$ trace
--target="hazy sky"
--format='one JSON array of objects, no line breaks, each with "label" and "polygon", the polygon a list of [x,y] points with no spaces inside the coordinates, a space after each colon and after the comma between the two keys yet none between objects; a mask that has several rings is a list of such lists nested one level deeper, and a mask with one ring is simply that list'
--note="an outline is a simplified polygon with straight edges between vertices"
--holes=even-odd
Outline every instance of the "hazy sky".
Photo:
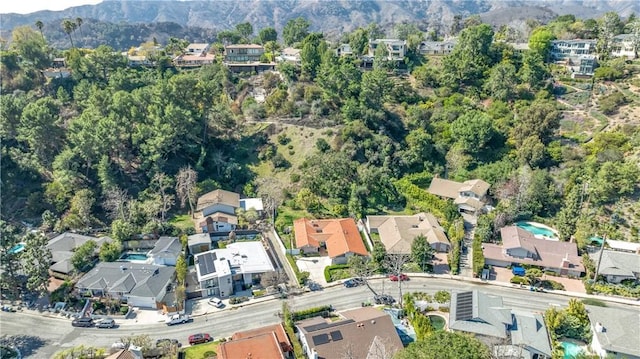
[{"label": "hazy sky", "polygon": [[96,4],[101,2],[103,0],[1,0],[0,7],[0,13],[14,13],[25,14],[42,10],[63,10],[70,7],[88,4]]}]

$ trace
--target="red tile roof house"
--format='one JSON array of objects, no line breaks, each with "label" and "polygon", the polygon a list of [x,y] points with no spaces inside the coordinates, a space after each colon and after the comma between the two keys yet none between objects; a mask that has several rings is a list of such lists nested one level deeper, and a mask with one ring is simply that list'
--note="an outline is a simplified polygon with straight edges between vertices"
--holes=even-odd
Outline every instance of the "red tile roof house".
[{"label": "red tile roof house", "polygon": [[469,180],[462,183],[435,177],[432,181],[428,189],[429,193],[445,198],[454,199],[454,203],[458,206],[459,211],[464,213],[475,214],[485,210],[487,199],[487,192],[490,187],[488,183],[478,179]]},{"label": "red tile roof house", "polygon": [[229,341],[221,343],[218,350],[218,358],[223,359],[249,358],[256,359],[280,359],[293,358],[293,347],[281,323],[250,330],[235,333]]},{"label": "red tile roof house", "polygon": [[354,255],[369,256],[367,251],[355,222],[352,218],[334,219],[312,220],[303,218],[294,221],[294,227],[296,247],[305,253],[318,253],[321,248],[326,248],[329,256],[334,264],[343,264],[347,262],[348,257]]},{"label": "red tile roof house", "polygon": [[501,267],[505,267],[517,264],[523,264],[537,266],[545,270],[553,271],[561,275],[580,276],[585,270],[582,260],[577,251],[577,245],[574,243],[540,239],[536,238],[533,234],[523,229],[516,226],[508,226],[501,229],[502,245],[487,243],[483,243],[483,252],[486,264]]}]

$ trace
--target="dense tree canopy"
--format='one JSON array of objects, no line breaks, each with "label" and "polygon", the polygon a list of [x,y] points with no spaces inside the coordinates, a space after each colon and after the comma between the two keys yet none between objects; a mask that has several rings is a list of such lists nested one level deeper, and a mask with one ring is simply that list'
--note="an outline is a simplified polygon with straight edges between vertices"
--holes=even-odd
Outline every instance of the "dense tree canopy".
[{"label": "dense tree canopy", "polygon": [[426,337],[425,339],[411,343],[409,346],[397,353],[394,358],[399,359],[487,359],[491,357],[488,347],[472,336],[455,332],[441,331],[436,331]]}]

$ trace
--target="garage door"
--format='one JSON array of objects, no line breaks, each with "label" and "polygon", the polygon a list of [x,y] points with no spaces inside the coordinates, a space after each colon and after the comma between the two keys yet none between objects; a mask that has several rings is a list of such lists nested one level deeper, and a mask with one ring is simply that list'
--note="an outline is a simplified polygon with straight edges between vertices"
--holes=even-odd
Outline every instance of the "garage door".
[{"label": "garage door", "polygon": [[156,305],[155,298],[138,297],[134,296],[129,296],[128,299],[128,303],[130,306],[144,308],[151,308],[155,309]]}]

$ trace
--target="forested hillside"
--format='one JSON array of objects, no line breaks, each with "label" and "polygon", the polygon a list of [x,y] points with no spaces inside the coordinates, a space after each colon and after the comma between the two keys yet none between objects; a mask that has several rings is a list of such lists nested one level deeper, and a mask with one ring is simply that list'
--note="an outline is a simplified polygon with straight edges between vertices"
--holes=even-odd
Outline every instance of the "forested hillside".
[{"label": "forested hillside", "polygon": [[[604,58],[593,82],[573,81],[562,69],[546,64],[549,39],[582,26],[580,20],[566,16],[533,33],[529,52],[517,52],[508,44],[494,41],[494,32],[489,25],[471,22],[460,32],[455,50],[449,56],[425,58],[416,53],[416,40],[424,35],[416,26],[398,25],[410,45],[404,72],[378,55],[372,70],[361,71],[358,60],[348,57],[337,58],[318,33],[308,33],[308,26],[301,24],[302,67],[284,63],[278,66],[279,74],[235,76],[220,63],[184,72],[171,67],[129,68],[124,58],[103,45],[95,49],[74,48],[63,53],[73,73],[71,78],[46,80],[40,71],[48,66],[49,48],[38,31],[27,28],[15,29],[13,48],[2,53],[1,139],[2,143],[2,219],[15,223],[23,221],[58,231],[104,226],[117,239],[126,240],[139,233],[176,233],[169,220],[175,214],[186,213],[194,193],[185,192],[180,185],[190,168],[198,173],[198,194],[217,187],[265,197],[288,216],[278,218],[277,226],[286,227],[295,213],[319,217],[348,216],[361,217],[369,213],[430,211],[436,213],[447,229],[457,215],[454,207],[424,191],[434,175],[460,180],[479,178],[491,183],[496,209],[482,218],[478,229],[488,242],[500,226],[518,219],[533,218],[557,226],[562,238],[583,241],[593,235],[607,233],[610,237],[638,241],[638,197],[640,133],[638,126],[638,64]],[[557,99],[591,85],[585,93],[592,109],[571,128],[565,113],[571,109]],[[372,26],[345,35],[355,48],[380,31]],[[249,93],[256,86],[266,89],[266,102],[258,103]],[[608,23],[598,19],[595,28],[602,34]],[[589,133],[582,133],[590,120],[595,122]],[[626,23],[618,18],[620,33]],[[605,127],[595,125],[604,116]],[[603,85],[605,92],[592,90]]]}]

